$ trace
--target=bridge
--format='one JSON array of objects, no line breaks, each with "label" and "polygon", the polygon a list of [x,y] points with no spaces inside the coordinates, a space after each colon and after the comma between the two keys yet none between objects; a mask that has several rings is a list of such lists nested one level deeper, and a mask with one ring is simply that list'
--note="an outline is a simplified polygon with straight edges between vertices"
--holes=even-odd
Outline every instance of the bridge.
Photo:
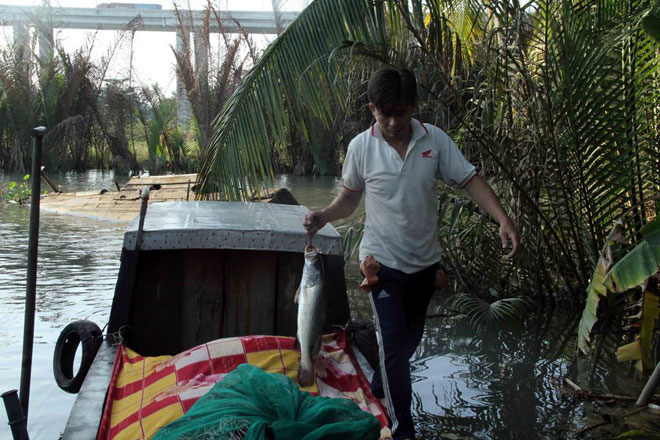
[{"label": "bridge", "polygon": [[[31,22],[34,17],[42,17],[49,13],[54,28],[63,29],[118,30],[124,30],[129,22],[134,22],[138,17],[142,24],[138,30],[151,31],[176,32],[179,27],[179,20],[174,10],[162,10],[119,8],[66,8],[54,7],[47,9],[40,7],[4,5],[0,5],[0,24],[6,26],[24,25]],[[274,14],[269,11],[217,11],[224,32],[237,32],[239,23],[242,29],[249,33],[277,34],[277,29]],[[191,27],[202,26],[205,12],[201,10],[178,10],[185,19],[185,25]],[[286,27],[297,16],[299,12],[280,11],[281,26]],[[211,32],[219,32],[218,22],[211,17]]]},{"label": "bridge", "polygon": [[[38,28],[39,55],[43,60],[52,55],[54,38],[53,29],[111,30],[118,31],[126,30],[166,32],[177,32],[176,48],[179,52],[190,39],[190,31],[204,26],[206,12],[202,10],[179,10],[186,32],[182,31],[181,22],[175,10],[125,8],[92,8],[52,7],[0,5],[0,26],[13,26],[14,41],[25,41],[28,37],[27,27],[34,26],[35,20],[39,19],[50,27],[50,35],[43,33],[44,29]],[[218,20],[213,14],[209,23],[211,33],[237,33],[239,29],[249,33],[276,34],[279,28],[285,28],[295,19],[299,12],[280,11],[277,22],[272,11],[225,11],[217,10]],[[190,119],[190,106],[181,80],[177,79],[178,120],[186,124]],[[207,53],[208,48],[195,48],[196,54]]]}]

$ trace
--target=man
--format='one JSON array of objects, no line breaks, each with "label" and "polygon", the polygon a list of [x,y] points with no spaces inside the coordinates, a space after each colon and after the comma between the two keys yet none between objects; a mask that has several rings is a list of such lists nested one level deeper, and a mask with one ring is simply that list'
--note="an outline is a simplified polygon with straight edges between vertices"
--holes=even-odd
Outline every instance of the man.
[{"label": "man", "polygon": [[414,74],[406,69],[384,68],[374,74],[368,84],[369,107],[377,123],[354,138],[349,145],[343,167],[344,188],[331,204],[322,210],[308,213],[302,223],[311,236],[327,223],[350,215],[358,205],[361,197],[365,193],[366,220],[359,256],[361,261],[371,255],[380,265],[377,284],[371,288],[371,297],[379,339],[381,367],[374,376],[371,386],[375,396],[386,399],[394,439],[414,439],[415,431],[410,409],[412,392],[409,360],[422,338],[427,306],[434,291],[435,272],[439,266],[440,252],[436,228],[438,215],[437,178],[451,186],[465,189],[476,203],[498,222],[503,248],[511,244],[510,259],[517,254],[519,243],[518,232],[490,187],[476,172],[474,166],[467,162],[453,141],[440,129],[411,118],[417,108],[417,88]]}]

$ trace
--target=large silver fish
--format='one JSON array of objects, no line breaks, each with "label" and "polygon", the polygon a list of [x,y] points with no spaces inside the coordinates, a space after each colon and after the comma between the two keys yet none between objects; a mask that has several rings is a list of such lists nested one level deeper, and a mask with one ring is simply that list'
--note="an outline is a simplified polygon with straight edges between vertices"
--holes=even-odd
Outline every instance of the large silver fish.
[{"label": "large silver fish", "polygon": [[321,252],[310,244],[305,250],[304,257],[304,263],[301,282],[295,300],[298,304],[297,329],[297,338],[301,352],[301,359],[297,382],[304,387],[312,385],[314,381],[314,359],[319,353],[326,309],[326,298],[324,292],[324,275]]}]

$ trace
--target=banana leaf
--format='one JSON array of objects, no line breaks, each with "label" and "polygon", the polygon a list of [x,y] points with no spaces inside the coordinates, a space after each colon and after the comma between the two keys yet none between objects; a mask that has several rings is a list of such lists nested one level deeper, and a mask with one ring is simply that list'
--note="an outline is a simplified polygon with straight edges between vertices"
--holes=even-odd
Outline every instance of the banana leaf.
[{"label": "banana leaf", "polygon": [[636,361],[636,368],[641,371],[642,367],[642,361],[641,363],[642,353],[640,339],[638,338],[632,342],[622,346],[617,349],[617,361],[620,362],[632,361]]},{"label": "banana leaf", "polygon": [[[640,231],[644,239],[633,249],[611,268],[602,282],[609,292],[625,292],[638,286],[645,286],[649,278],[657,274],[660,264],[660,220],[655,219],[644,226]],[[654,367],[653,360],[651,356],[653,332],[660,313],[658,295],[653,289],[645,289],[641,303],[640,324],[640,334],[634,341],[621,347],[617,350],[617,360],[621,362],[633,360],[637,360],[636,366],[640,371]]]},{"label": "banana leaf", "polygon": [[660,315],[659,298],[658,293],[650,290],[646,290],[643,297],[641,324],[641,352],[642,370],[651,369],[655,367],[653,359],[651,355],[653,346],[653,341],[654,331],[656,327],[656,323]]},{"label": "banana leaf", "polygon": [[609,270],[613,265],[612,246],[614,243],[623,241],[623,222],[617,221],[608,238],[599,256],[598,262],[590,283],[587,288],[587,295],[585,307],[579,324],[578,333],[578,349],[586,354],[590,351],[591,333],[592,328],[598,320],[597,312],[599,303],[601,299],[607,296],[608,290],[604,282]]},{"label": "banana leaf", "polygon": [[644,238],[638,245],[612,267],[603,282],[608,289],[613,292],[624,292],[631,288],[643,285],[649,277],[655,275],[660,267],[660,221],[657,219],[644,226],[641,232]]},{"label": "banana leaf", "polygon": [[650,290],[645,290],[642,302],[641,320],[640,324],[641,330],[639,335],[633,342],[623,345],[617,349],[617,362],[633,361],[637,361],[635,365],[640,372],[654,368],[654,360],[651,354],[653,346],[653,335],[660,312],[658,292]]}]

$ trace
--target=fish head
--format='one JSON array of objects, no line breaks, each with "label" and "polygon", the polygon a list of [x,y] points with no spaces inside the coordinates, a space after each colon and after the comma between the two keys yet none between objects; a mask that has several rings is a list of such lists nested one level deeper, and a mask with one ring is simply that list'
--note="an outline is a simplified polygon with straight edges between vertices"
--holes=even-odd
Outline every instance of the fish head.
[{"label": "fish head", "polygon": [[321,254],[321,250],[317,248],[310,244],[305,248],[304,255],[305,260],[312,262],[318,260]]}]

